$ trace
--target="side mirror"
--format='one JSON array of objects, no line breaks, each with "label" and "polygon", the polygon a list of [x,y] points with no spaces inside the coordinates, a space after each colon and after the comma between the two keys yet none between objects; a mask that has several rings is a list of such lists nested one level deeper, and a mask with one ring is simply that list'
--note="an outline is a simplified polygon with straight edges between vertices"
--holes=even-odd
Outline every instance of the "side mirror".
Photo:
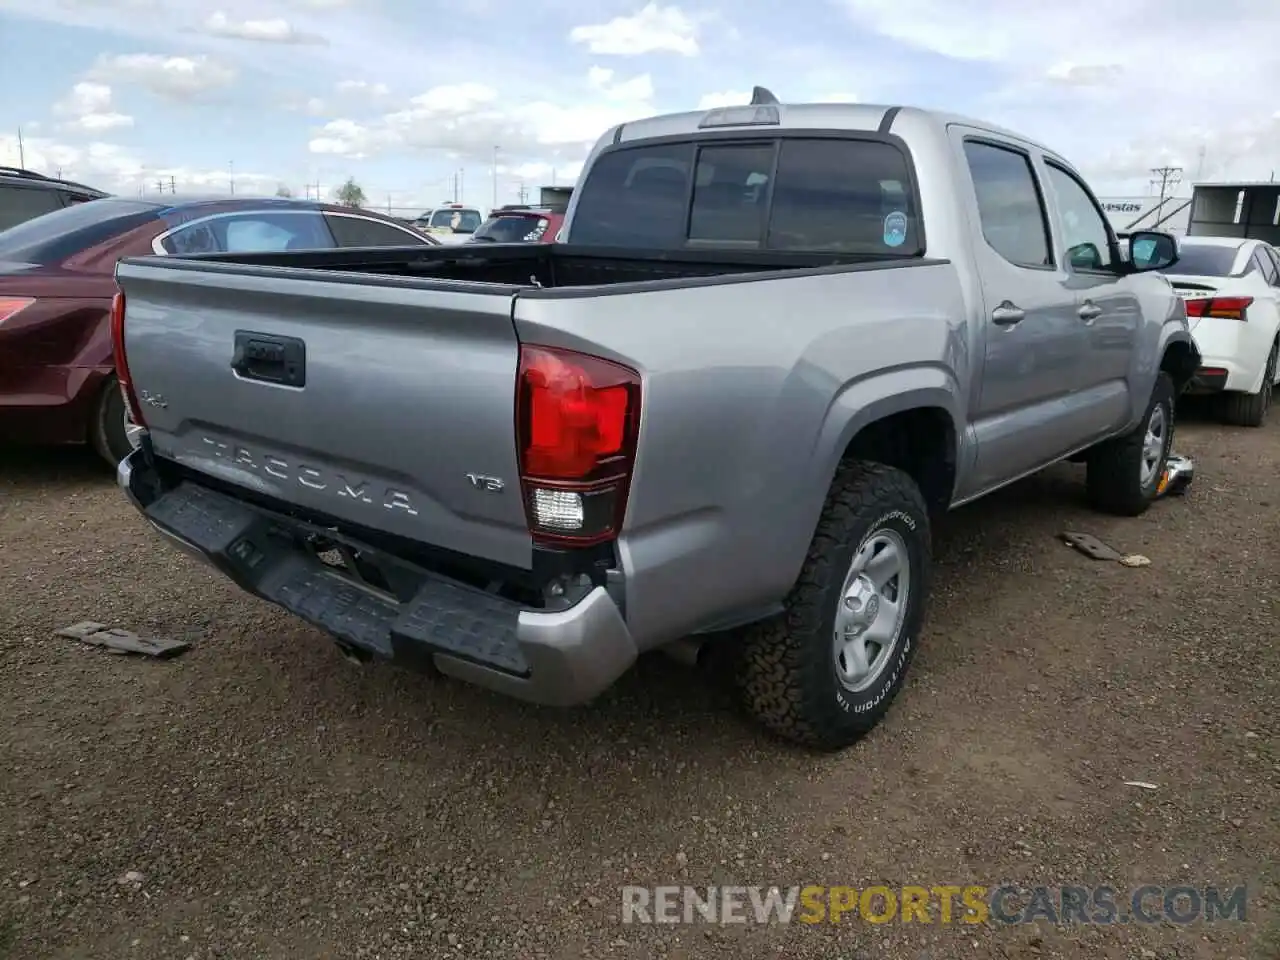
[{"label": "side mirror", "polygon": [[1103,263],[1101,253],[1095,244],[1087,242],[1072,247],[1067,251],[1069,263],[1073,269],[1086,270],[1103,270]]},{"label": "side mirror", "polygon": [[1138,231],[1129,235],[1129,261],[1135,271],[1154,271],[1165,270],[1177,262],[1179,258],[1176,238],[1170,234],[1154,231]]}]

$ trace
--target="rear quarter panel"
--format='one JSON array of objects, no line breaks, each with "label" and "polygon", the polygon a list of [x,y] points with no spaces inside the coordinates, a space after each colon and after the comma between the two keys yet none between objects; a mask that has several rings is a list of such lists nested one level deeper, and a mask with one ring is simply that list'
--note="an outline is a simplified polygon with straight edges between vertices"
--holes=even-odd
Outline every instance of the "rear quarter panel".
[{"label": "rear quarter panel", "polygon": [[628,293],[624,288],[584,288],[521,293],[514,308],[520,340],[578,350],[626,363],[643,374],[643,400],[638,455],[620,548],[627,582],[628,623],[641,646],[663,642],[755,606],[782,600],[798,576],[839,458],[859,426],[881,415],[920,405],[940,406],[952,416],[959,434],[967,418],[964,390],[973,371],[962,291],[952,265],[946,262],[897,268],[723,281]]}]

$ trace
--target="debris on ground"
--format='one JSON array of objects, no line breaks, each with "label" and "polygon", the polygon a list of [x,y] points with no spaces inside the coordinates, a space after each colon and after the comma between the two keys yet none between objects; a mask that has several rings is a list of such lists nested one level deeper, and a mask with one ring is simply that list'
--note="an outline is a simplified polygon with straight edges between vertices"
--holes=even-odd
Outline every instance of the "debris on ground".
[{"label": "debris on ground", "polygon": [[120,654],[137,653],[159,658],[172,657],[190,648],[189,642],[138,636],[133,632],[118,628],[112,628],[102,623],[91,621],[82,621],[54,632],[58,636],[78,640],[85,643],[106,648],[111,652]]},{"label": "debris on ground", "polygon": [[1069,546],[1096,560],[1119,561],[1124,557],[1121,553],[1091,534],[1068,531],[1060,534],[1060,538]]},{"label": "debris on ground", "polygon": [[1153,783],[1142,781],[1125,781],[1124,785],[1150,790],[1154,790],[1158,789],[1158,785]]},{"label": "debris on ground", "polygon": [[1119,563],[1128,567],[1143,567],[1148,566],[1152,563],[1149,558],[1140,554],[1132,554],[1124,556],[1119,559]]}]

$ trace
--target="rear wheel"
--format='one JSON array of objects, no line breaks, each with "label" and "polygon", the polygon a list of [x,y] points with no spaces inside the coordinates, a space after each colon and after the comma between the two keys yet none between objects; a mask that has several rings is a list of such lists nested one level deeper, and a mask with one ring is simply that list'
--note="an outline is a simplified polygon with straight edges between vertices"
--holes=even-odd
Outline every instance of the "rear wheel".
[{"label": "rear wheel", "polygon": [[915,483],[905,472],[876,463],[856,462],[840,466],[799,578],[787,600],[785,614],[747,629],[740,652],[736,684],[746,709],[770,730],[794,742],[829,750],[847,747],[873,728],[883,717],[902,684],[915,650],[925,611],[930,569],[930,531],[927,507]]},{"label": "rear wheel", "polygon": [[1271,346],[1260,390],[1256,393],[1232,393],[1224,395],[1221,399],[1221,413],[1224,420],[1231,425],[1247,427],[1258,427],[1264,424],[1270,404],[1276,375],[1279,340]]},{"label": "rear wheel", "polygon": [[98,400],[90,432],[90,440],[97,453],[114,468],[134,449],[130,436],[130,424],[118,379],[113,375],[107,379]]}]

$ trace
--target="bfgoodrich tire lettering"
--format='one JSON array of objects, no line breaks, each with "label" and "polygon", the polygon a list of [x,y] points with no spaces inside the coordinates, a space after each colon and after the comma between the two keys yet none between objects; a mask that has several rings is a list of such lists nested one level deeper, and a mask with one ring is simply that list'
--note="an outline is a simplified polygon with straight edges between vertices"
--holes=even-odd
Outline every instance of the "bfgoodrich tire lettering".
[{"label": "bfgoodrich tire lettering", "polygon": [[[873,462],[843,463],[838,470],[797,583],[786,601],[784,614],[746,629],[742,639],[736,681],[745,708],[769,730],[792,741],[830,751],[847,747],[873,728],[883,717],[901,686],[914,656],[925,610],[931,562],[929,517],[925,502],[911,477],[899,470]],[[845,580],[859,550],[878,530],[891,532],[893,540],[905,546],[909,585],[898,631],[882,667],[867,687],[855,690],[841,680],[833,650],[837,616],[844,601]]]},{"label": "bfgoodrich tire lettering", "polygon": [[[1162,371],[1157,377],[1149,403],[1137,427],[1127,434],[1101,444],[1090,453],[1087,463],[1087,491],[1091,505],[1100,511],[1121,516],[1137,516],[1144,512],[1157,497],[1163,466],[1170,453],[1174,428],[1174,386],[1170,376]],[[1155,416],[1163,419],[1163,427],[1157,468],[1151,477],[1144,477],[1143,464],[1149,426]]]}]

